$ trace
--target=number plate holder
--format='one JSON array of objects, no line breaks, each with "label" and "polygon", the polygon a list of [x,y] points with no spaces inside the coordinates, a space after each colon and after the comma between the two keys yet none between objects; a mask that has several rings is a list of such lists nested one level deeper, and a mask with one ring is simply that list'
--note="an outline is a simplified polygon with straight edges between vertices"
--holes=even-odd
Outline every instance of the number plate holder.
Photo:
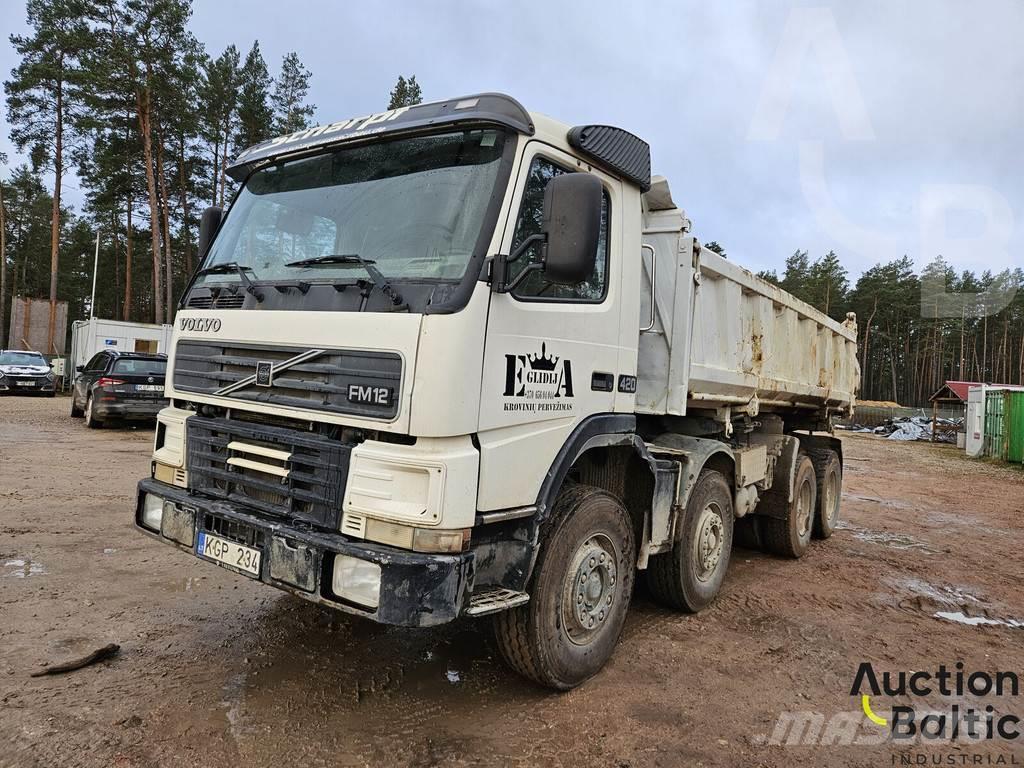
[{"label": "number plate holder", "polygon": [[195,552],[198,557],[209,560],[225,566],[254,578],[259,577],[262,554],[259,550],[244,546],[211,534],[202,531],[198,533]]}]

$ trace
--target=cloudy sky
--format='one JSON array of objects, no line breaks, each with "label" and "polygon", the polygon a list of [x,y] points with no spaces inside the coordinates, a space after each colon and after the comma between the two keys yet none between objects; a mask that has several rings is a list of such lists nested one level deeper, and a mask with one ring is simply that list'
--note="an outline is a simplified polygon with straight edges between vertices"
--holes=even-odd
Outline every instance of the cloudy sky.
[{"label": "cloudy sky", "polygon": [[[273,73],[285,53],[294,49],[313,73],[311,97],[321,123],[382,109],[397,75],[415,73],[427,100],[489,90],[508,92],[529,108],[571,123],[611,123],[635,132],[651,144],[655,172],[669,177],[676,202],[686,209],[701,240],[722,242],[732,258],[753,269],[778,268],[796,247],[818,256],[833,248],[854,273],[906,252],[920,265],[940,251],[959,268],[996,269],[1024,263],[1024,3],[1014,0],[835,3],[735,2],[595,3],[450,1],[390,3],[386,16],[371,3],[196,0],[191,29],[213,55],[232,42],[245,52],[257,38]],[[22,0],[0,0],[0,72],[5,77],[16,62],[6,34],[24,29]],[[0,150],[10,151],[7,124],[0,119]],[[80,201],[76,178],[67,179],[69,200]]]}]

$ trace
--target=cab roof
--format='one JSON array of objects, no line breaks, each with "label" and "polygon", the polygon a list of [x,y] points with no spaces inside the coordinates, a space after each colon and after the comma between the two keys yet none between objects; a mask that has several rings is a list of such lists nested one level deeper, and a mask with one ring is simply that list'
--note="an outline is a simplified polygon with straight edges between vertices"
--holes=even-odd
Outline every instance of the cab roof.
[{"label": "cab roof", "polygon": [[[225,171],[236,181],[242,181],[257,168],[274,161],[316,153],[341,144],[383,134],[398,134],[418,132],[435,128],[488,124],[498,124],[528,137],[537,133],[533,116],[514,98],[500,93],[483,93],[400,108],[314,127],[266,141],[244,150]],[[650,147],[646,142],[626,130],[611,125],[561,126],[561,137],[573,148],[598,165],[647,191],[651,183]]]}]

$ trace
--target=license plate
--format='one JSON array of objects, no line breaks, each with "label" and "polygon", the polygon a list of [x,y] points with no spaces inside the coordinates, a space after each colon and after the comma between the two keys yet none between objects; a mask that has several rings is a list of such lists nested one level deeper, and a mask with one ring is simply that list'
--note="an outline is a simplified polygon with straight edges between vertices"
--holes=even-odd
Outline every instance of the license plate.
[{"label": "license plate", "polygon": [[165,389],[163,385],[136,385],[136,391],[145,392],[161,392]]},{"label": "license plate", "polygon": [[209,534],[205,532],[199,532],[196,551],[199,556],[224,564],[254,576],[259,576],[261,555],[260,551]]},{"label": "license plate", "polygon": [[19,380],[18,379],[17,384],[21,386],[33,386],[35,385],[35,381],[31,380]]}]

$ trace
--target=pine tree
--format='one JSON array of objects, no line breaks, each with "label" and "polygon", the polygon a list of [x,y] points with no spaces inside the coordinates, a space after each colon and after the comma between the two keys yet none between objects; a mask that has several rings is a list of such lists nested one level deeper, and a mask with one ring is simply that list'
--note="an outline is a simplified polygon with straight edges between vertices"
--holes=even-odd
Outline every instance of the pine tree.
[{"label": "pine tree", "polygon": [[405,106],[411,106],[422,103],[422,92],[414,74],[407,79],[401,75],[398,78],[395,86],[390,93],[390,100],[388,105],[388,109],[394,109]]},{"label": "pine tree", "polygon": [[727,258],[727,254],[723,247],[716,241],[707,242],[703,247],[720,255]]},{"label": "pine tree", "polygon": [[297,53],[291,52],[284,57],[280,74],[276,82],[271,102],[274,110],[274,132],[280,135],[291,133],[308,128],[316,106],[305,103],[308,93],[311,74],[299,60]]},{"label": "pine tree", "polygon": [[212,168],[211,205],[223,205],[227,181],[224,170],[226,166],[230,139],[233,133],[237,112],[237,85],[239,74],[239,54],[234,45],[229,45],[216,60],[207,59],[204,65],[204,81],[201,87],[201,102],[205,107],[204,122],[206,126],[206,137],[211,146]]},{"label": "pine tree", "polygon": [[807,251],[802,251],[798,249],[791,256],[786,259],[784,272],[779,284],[782,289],[792,294],[801,300],[808,301],[808,284],[810,273],[810,266]]},{"label": "pine tree", "polygon": [[11,139],[20,150],[29,149],[36,165],[47,164],[54,172],[51,218],[49,299],[50,303],[47,354],[55,348],[55,329],[61,222],[61,197],[66,145],[74,140],[71,115],[76,106],[73,87],[77,73],[80,54],[88,43],[88,27],[85,21],[86,5],[79,0],[28,0],[26,8],[30,33],[25,36],[11,35],[11,43],[21,60],[12,73],[12,79],[4,83],[7,97],[8,119],[12,126]]},{"label": "pine tree", "polygon": [[[7,245],[6,241],[7,229],[6,206],[4,200],[3,179],[0,175],[0,349],[5,348],[6,307]],[[7,158],[4,153],[0,153],[0,164],[6,166]]]},{"label": "pine tree", "polygon": [[233,137],[234,149],[236,153],[270,138],[272,134],[273,111],[269,103],[272,82],[264,60],[260,52],[258,41],[255,41],[239,72],[239,80],[237,118],[237,126]]}]

